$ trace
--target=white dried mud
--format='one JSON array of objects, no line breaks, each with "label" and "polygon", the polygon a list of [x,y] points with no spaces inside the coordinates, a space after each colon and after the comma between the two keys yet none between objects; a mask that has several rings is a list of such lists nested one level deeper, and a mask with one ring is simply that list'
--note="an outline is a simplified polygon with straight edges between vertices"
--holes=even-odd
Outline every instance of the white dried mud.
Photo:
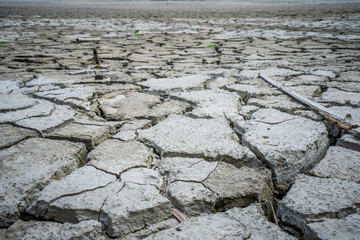
[{"label": "white dried mud", "polygon": [[173,93],[170,95],[173,96],[177,99],[182,99],[191,102],[195,105],[193,110],[186,114],[200,118],[213,118],[220,117],[224,116],[224,113],[229,113],[238,112],[241,107],[240,100],[239,96],[235,93],[231,93],[227,91],[218,89],[214,90],[190,91],[187,92]]},{"label": "white dried mud", "polygon": [[[90,166],[84,166],[72,172],[71,174],[60,180],[52,182],[43,189],[36,197],[36,200],[32,204],[27,211],[32,214],[38,217],[44,217],[48,219],[65,222],[64,219],[70,219],[70,204],[59,208],[59,199],[76,195],[81,194],[81,193],[103,187],[116,180],[114,175],[107,174]],[[57,206],[58,211],[54,214],[54,210]],[[88,180],[89,176],[91,176],[92,180]],[[70,222],[79,222],[77,221],[67,221]]]},{"label": "white dried mud", "polygon": [[237,166],[257,166],[261,165],[253,153],[246,147],[240,145],[236,136],[225,119],[221,118],[215,119],[195,119],[188,117],[177,115],[171,115],[164,121],[149,129],[139,131],[139,138],[151,144],[163,157],[170,156],[200,157],[209,158],[213,160],[219,160],[231,163]]},{"label": "white dried mud", "polygon": [[[93,189],[88,189],[76,194],[72,195],[65,195],[48,205],[44,205],[42,201],[39,204],[41,208],[46,210],[45,219],[58,221],[59,222],[64,222],[77,223],[86,220],[99,220],[99,215],[102,207],[106,199],[110,196],[118,192],[123,188],[124,184],[123,182],[116,181],[110,184],[105,187],[101,187]],[[80,181],[78,184],[82,184]]]},{"label": "white dried mud", "polygon": [[[292,179],[298,174],[305,171],[317,163],[324,156],[329,144],[328,134],[324,124],[310,120],[306,118],[296,116],[281,112],[274,109],[261,109],[254,113],[248,122],[241,121],[237,122],[237,126],[242,136],[242,143],[250,148],[272,171],[276,185],[279,189],[286,190],[289,186]],[[296,128],[296,126],[301,126],[301,128]]]},{"label": "white dried mud", "polygon": [[63,106],[59,105],[52,111],[50,116],[36,117],[32,117],[20,120],[15,123],[19,125],[27,128],[34,129],[40,132],[48,131],[63,124],[72,120],[75,115],[75,111],[71,108],[66,106]]},{"label": "white dried mud", "polygon": [[314,176],[326,178],[330,178],[332,177],[341,179],[355,182],[360,184],[360,154],[359,152],[340,147],[330,146],[325,156],[320,163],[315,166],[309,173]]},{"label": "white dried mud", "polygon": [[335,178],[320,178],[303,175],[299,175],[296,179],[294,184],[284,198],[279,202],[278,215],[282,221],[299,229],[304,231],[305,225],[325,217],[330,218],[342,218],[351,213],[355,213],[360,200],[360,185],[357,183]]},{"label": "white dried mud", "polygon": [[[356,128],[360,125],[359,104],[360,83],[359,79],[360,3],[248,4],[222,4],[200,3],[183,4],[158,2],[129,4],[119,3],[81,5],[75,2],[70,5],[58,0],[55,4],[2,2],[0,9],[0,134],[0,239],[12,239],[205,239],[358,239],[359,175],[358,168],[360,145],[359,138],[339,129],[314,111],[271,86],[258,76],[262,73],[305,97],[322,104]],[[181,223],[171,214],[171,208],[176,208],[191,218]],[[278,214],[279,227],[275,224],[272,206]],[[93,48],[97,50],[99,63],[94,62]]]},{"label": "white dried mud", "polygon": [[6,94],[0,94],[0,103],[1,101],[0,107],[0,111],[12,111],[20,109],[25,109],[34,106],[36,103],[35,99],[27,97],[27,96],[19,92],[14,92],[16,93]]},{"label": "white dried mud", "polygon": [[205,180],[212,171],[214,171],[218,164],[218,162],[209,162],[201,158],[191,158],[175,157],[170,158],[162,158],[158,168],[160,173],[167,176],[168,182],[179,181],[186,181],[201,182]]},{"label": "white dried mud", "polygon": [[297,110],[305,109],[303,105],[300,104],[294,100],[290,97],[285,95],[281,95],[277,96],[265,96],[257,98],[250,98],[247,102],[247,104],[256,106],[262,108],[272,108],[277,109],[284,112],[291,113],[292,113]]},{"label": "white dried mud", "polygon": [[194,216],[204,212],[213,213],[220,210],[229,209],[235,207],[243,207],[255,202],[265,202],[274,200],[272,194],[273,189],[270,170],[264,169],[254,169],[246,167],[238,168],[230,164],[221,162],[209,162],[199,158],[188,158],[175,157],[171,158],[162,158],[159,167],[160,173],[167,176],[168,181],[167,194],[171,202],[174,206],[190,216]]},{"label": "white dried mud", "polygon": [[35,131],[23,128],[15,127],[11,125],[7,124],[1,124],[0,127],[0,131],[2,134],[2,136],[0,140],[0,149],[3,149],[11,146],[27,138],[33,137],[37,137],[38,133]]},{"label": "white dried mud", "polygon": [[272,201],[273,187],[271,177],[271,172],[267,169],[257,169],[249,168],[245,166],[239,169],[229,164],[223,163],[219,163],[215,170],[211,172],[205,181],[203,182],[204,186],[211,190],[217,195],[219,199],[217,208],[220,210],[226,209],[230,209],[234,207],[242,207],[247,206],[251,203],[256,202],[263,202]]},{"label": "white dried mud", "polygon": [[85,162],[86,152],[85,145],[78,143],[72,143],[67,141],[40,139],[42,138],[31,138],[9,148],[0,151],[1,166],[1,181],[2,185],[1,198],[1,226],[8,226],[17,219],[18,215],[27,205],[34,194],[41,190],[50,182],[55,179],[59,179],[65,176],[77,168]]},{"label": "white dried mud", "polygon": [[177,181],[169,184],[167,189],[167,193],[169,197],[171,202],[175,207],[183,212],[189,216],[193,216],[202,213],[212,213],[216,211],[215,208],[218,201],[218,196],[214,192],[210,190],[201,183],[197,182],[189,182]]},{"label": "white dried mud", "polygon": [[90,152],[88,156],[88,164],[102,170],[113,174],[118,175],[127,170],[131,168],[140,167],[146,167],[150,164],[151,167],[151,160],[153,155],[152,151],[143,144],[136,141],[124,142],[114,139],[110,139],[103,142]]},{"label": "white dried mud", "polygon": [[123,120],[139,118],[144,118],[151,119],[160,118],[172,114],[180,114],[184,113],[189,106],[188,104],[173,100],[166,100],[162,101],[160,97],[158,96],[135,92],[127,93],[123,95],[121,94],[111,93],[104,96],[99,100],[101,109],[107,119],[112,120]]},{"label": "white dried mud", "polygon": [[329,110],[344,120],[351,125],[356,126],[360,126],[360,108],[349,107],[341,106],[332,106],[334,107],[330,107]]},{"label": "white dried mud", "polygon": [[0,122],[3,123],[15,123],[18,121],[25,120],[32,117],[43,117],[50,116],[51,114],[55,109],[55,105],[47,101],[39,101],[39,100],[35,102],[36,104],[31,107],[24,109],[19,109],[15,111],[8,111],[0,114]]},{"label": "white dried mud", "polygon": [[107,198],[101,211],[100,220],[102,222],[107,226],[107,233],[112,237],[119,237],[144,228],[149,225],[171,217],[171,212],[168,199],[160,195],[159,191],[154,185],[144,185],[130,182],[126,182],[125,185],[120,192]]},{"label": "white dried mud", "polygon": [[31,221],[28,222],[19,220],[9,228],[5,236],[4,235],[5,239],[32,239],[45,240],[52,239],[56,240],[65,239],[78,239],[91,240],[95,239],[104,240],[107,238],[102,234],[102,227],[100,223],[92,220],[86,221],[76,224],[65,223],[63,224],[55,222]]},{"label": "white dried mud", "polygon": [[217,214],[205,214],[198,217],[192,218],[174,227],[167,230],[161,231],[150,236],[144,239],[203,239],[203,238],[210,239],[222,239],[226,238],[233,239],[262,239],[266,238],[277,239],[296,239],[296,238],[286,233],[274,224],[265,219],[261,212],[260,207],[256,205],[252,205],[246,208],[234,208],[225,212],[215,213]]},{"label": "white dried mud", "polygon": [[169,93],[173,92],[177,92],[187,90],[198,90],[203,88],[205,83],[210,77],[206,75],[199,74],[197,75],[191,75],[183,77],[177,78],[162,78],[150,79],[146,81],[139,83],[142,87],[147,87],[146,91],[153,93],[161,94],[165,94],[169,95]]},{"label": "white dried mud", "polygon": [[111,137],[110,128],[106,126],[89,125],[73,123],[71,123],[59,128],[55,129],[52,131],[44,135],[45,137],[55,139],[64,139],[75,142],[83,142],[89,150],[93,148],[105,140]]},{"label": "white dried mud", "polygon": [[340,239],[357,239],[360,235],[359,225],[360,223],[360,214],[352,214],[343,219],[324,219],[324,221],[311,223],[307,224],[305,229],[304,238],[307,239],[327,239],[331,240]]},{"label": "white dried mud", "polygon": [[352,150],[354,150],[360,152],[360,139],[355,136],[348,134],[346,134],[342,136],[337,143],[336,146],[338,146]]},{"label": "white dried mud", "polygon": [[320,96],[319,101],[319,102],[330,103],[338,105],[348,105],[353,106],[358,108],[360,105],[360,93],[342,91],[334,88],[330,88]]}]

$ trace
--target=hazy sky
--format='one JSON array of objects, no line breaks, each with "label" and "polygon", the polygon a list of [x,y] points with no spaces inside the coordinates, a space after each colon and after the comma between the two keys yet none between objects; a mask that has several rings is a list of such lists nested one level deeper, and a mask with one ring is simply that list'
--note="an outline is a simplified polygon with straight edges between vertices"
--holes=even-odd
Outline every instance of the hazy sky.
[{"label": "hazy sky", "polygon": [[[306,3],[315,2],[360,2],[360,0],[227,0],[223,1],[215,0],[204,0],[206,1],[220,3],[218,4],[225,3],[297,3],[302,2]],[[102,3],[109,3],[114,2],[112,3],[121,2],[143,2],[141,3],[147,2],[151,2],[150,0],[146,1],[147,0],[0,0],[0,2],[40,2],[59,3],[63,2],[70,3],[78,3],[82,2],[97,3],[101,4]],[[170,3],[173,0],[169,0]],[[178,1],[173,1],[176,2]]]}]

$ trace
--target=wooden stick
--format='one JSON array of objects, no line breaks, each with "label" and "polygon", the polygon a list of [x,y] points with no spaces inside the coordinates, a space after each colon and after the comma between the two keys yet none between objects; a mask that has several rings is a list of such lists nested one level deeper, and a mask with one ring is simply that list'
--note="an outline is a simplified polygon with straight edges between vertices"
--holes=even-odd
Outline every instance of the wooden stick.
[{"label": "wooden stick", "polygon": [[289,95],[295,99],[303,104],[308,106],[315,110],[327,119],[335,123],[341,128],[346,130],[350,133],[355,135],[360,138],[360,132],[359,132],[353,128],[355,128],[359,127],[358,126],[354,126],[351,124],[345,121],[342,117],[338,116],[322,105],[302,96],[295,92],[281,85],[264,74],[260,72],[259,76],[267,82],[273,86],[277,88],[283,92]]},{"label": "wooden stick", "polygon": [[94,47],[93,51],[95,62],[97,65],[100,65],[100,62],[98,56],[97,51]]}]

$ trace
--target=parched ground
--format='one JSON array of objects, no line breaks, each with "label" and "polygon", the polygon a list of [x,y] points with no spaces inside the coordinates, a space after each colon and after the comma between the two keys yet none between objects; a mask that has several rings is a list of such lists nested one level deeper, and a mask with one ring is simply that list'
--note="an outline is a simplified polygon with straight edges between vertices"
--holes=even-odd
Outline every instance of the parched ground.
[{"label": "parched ground", "polygon": [[360,122],[360,3],[328,4],[246,4],[240,5],[164,4],[88,5],[0,3],[0,184],[0,239],[360,239],[360,140],[264,81],[258,74],[265,75],[291,90],[326,107],[330,112],[341,117],[356,129]]}]

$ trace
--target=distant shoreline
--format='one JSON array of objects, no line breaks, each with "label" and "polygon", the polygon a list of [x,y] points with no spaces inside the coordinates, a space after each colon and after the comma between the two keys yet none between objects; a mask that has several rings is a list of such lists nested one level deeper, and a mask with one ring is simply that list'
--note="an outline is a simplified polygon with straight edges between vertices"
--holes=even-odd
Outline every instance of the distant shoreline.
[{"label": "distant shoreline", "polygon": [[313,17],[338,14],[352,14],[359,15],[360,11],[360,0],[353,2],[329,3],[319,1],[315,2],[283,1],[279,3],[274,2],[270,3],[261,3],[245,1],[236,3],[232,3],[228,1],[219,3],[220,2],[191,1],[187,2],[179,1],[151,1],[135,1],[137,2],[107,0],[108,3],[91,2],[87,0],[68,3],[67,0],[52,2],[42,0],[47,2],[6,2],[0,0],[0,17],[4,17],[12,15],[31,16],[37,15],[41,17],[56,18],[92,18],[96,17],[105,18],[146,18],[150,13],[154,17],[162,18],[173,17],[216,18],[229,18],[252,15],[273,17],[276,16],[290,16],[294,14]]}]

